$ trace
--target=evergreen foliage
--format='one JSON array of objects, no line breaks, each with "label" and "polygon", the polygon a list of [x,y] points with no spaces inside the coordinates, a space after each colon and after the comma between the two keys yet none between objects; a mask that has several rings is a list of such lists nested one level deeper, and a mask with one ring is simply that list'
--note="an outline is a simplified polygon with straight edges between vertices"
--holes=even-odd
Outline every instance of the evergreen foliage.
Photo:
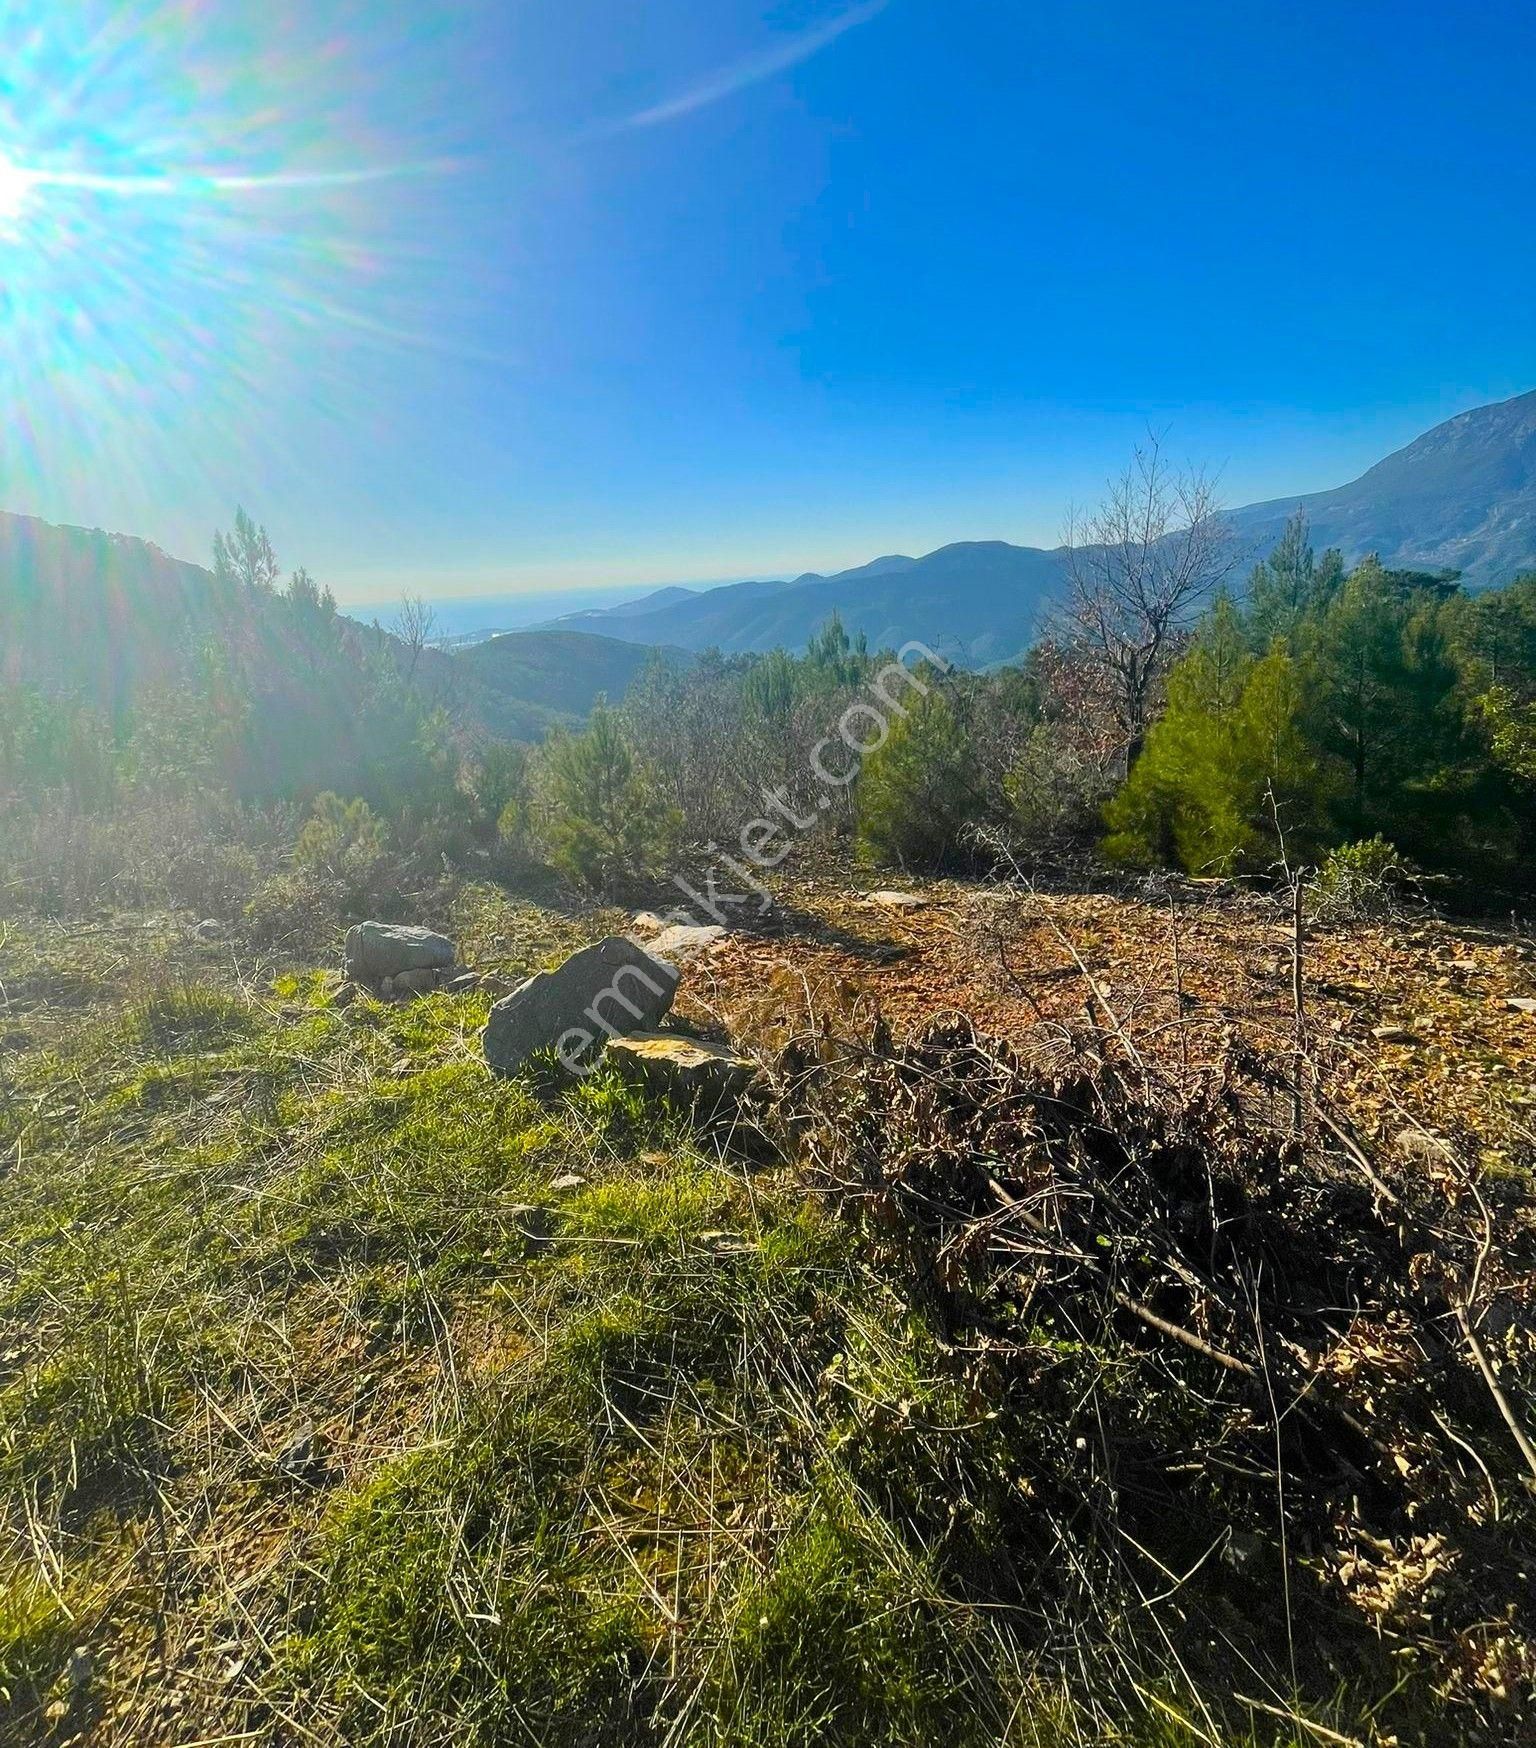
[{"label": "evergreen foliage", "polygon": [[533,828],[553,867],[596,892],[612,890],[643,875],[660,871],[673,847],[680,825],[677,815],[661,801],[650,771],[635,758],[616,712],[600,703],[582,733],[556,732],[541,750],[532,779],[535,800]]},{"label": "evergreen foliage", "polygon": [[954,862],[962,853],[966,828],[982,816],[983,808],[972,778],[973,757],[964,725],[948,694],[935,687],[903,716],[890,722],[888,736],[865,760],[857,791],[857,832],[860,849],[867,857],[915,869],[937,869]]},{"label": "evergreen foliage", "polygon": [[1248,647],[1241,618],[1229,598],[1221,598],[1169,680],[1167,711],[1150,733],[1144,754],[1105,813],[1110,832],[1105,849],[1115,859],[1134,864],[1173,862],[1203,874],[1264,867],[1275,860],[1274,809],[1290,831],[1307,822],[1317,793],[1317,769],[1299,724],[1300,692],[1296,663],[1282,646],[1259,658]]},{"label": "evergreen foliage", "polygon": [[1191,649],[1169,676],[1167,709],[1150,736],[1143,760],[1107,809],[1109,854],[1137,866],[1169,861],[1193,870],[1262,868],[1279,850],[1268,797],[1272,788],[1285,834],[1308,856],[1342,844],[1390,838],[1424,867],[1463,871],[1471,848],[1481,871],[1495,878],[1528,879],[1536,857],[1530,802],[1532,707],[1536,699],[1536,579],[1469,599],[1451,574],[1386,569],[1372,556],[1344,575],[1335,554],[1313,556],[1299,512],[1274,553],[1253,571],[1243,604],[1220,599],[1202,623]]}]

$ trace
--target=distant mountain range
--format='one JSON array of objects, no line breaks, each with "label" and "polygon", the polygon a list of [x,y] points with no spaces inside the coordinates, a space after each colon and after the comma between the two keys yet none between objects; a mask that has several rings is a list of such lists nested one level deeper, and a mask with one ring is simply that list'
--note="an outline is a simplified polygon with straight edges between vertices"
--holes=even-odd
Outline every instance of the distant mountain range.
[{"label": "distant mountain range", "polygon": [[[802,647],[836,609],[851,633],[864,633],[874,647],[894,647],[915,638],[964,665],[986,666],[1016,658],[1035,640],[1044,608],[1062,581],[1064,553],[992,541],[951,544],[920,558],[894,554],[828,577],[812,573],[786,581],[745,583],[696,592],[673,587],[621,607],[569,616],[552,623],[650,644],[743,651]],[[1338,489],[1248,506],[1229,513],[1239,556],[1237,575],[1270,550],[1296,506],[1306,509],[1317,550],[1337,545],[1351,563],[1373,551],[1393,566],[1459,569],[1471,588],[1499,583],[1536,564],[1536,395],[1535,391],[1451,418]]]},{"label": "distant mountain range", "polygon": [[[845,572],[693,589],[676,586],[448,652],[426,649],[419,670],[469,727],[512,738],[535,738],[555,722],[581,717],[599,693],[620,699],[652,649],[749,651],[802,647],[835,610],[876,649],[918,639],[963,665],[986,667],[1014,659],[1029,647],[1063,574],[1063,553],[993,541],[956,543],[920,557],[890,554]],[[259,597],[221,585],[205,568],[169,557],[147,541],[0,512],[0,677],[83,693],[115,711],[144,685],[173,685],[205,643],[279,664],[290,659],[282,626]],[[1230,513],[1241,574],[1273,544],[1297,504],[1308,512],[1315,547],[1338,546],[1351,561],[1373,550],[1394,566],[1460,569],[1470,587],[1499,583],[1536,564],[1536,397],[1536,391],[1450,419],[1339,489],[1248,506]],[[351,623],[348,636],[398,648],[387,632]]]},{"label": "distant mountain range", "polygon": [[1229,515],[1244,542],[1268,552],[1298,503],[1307,512],[1316,548],[1338,547],[1350,561],[1376,551],[1386,563],[1408,568],[1455,568],[1473,588],[1500,583],[1536,565],[1536,391],[1452,417],[1375,465],[1353,483],[1328,491],[1248,506]]}]

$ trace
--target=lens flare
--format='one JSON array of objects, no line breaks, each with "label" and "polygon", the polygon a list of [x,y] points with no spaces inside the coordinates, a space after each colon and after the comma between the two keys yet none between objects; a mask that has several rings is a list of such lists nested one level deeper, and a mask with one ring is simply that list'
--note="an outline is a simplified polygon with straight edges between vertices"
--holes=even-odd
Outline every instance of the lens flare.
[{"label": "lens flare", "polygon": [[32,175],[0,153],[0,225],[6,224],[20,217],[27,203],[33,180]]},{"label": "lens flare", "polygon": [[345,434],[384,417],[403,353],[450,348],[451,271],[434,246],[441,210],[465,156],[444,103],[428,26],[355,0],[234,0],[217,8],[189,0],[0,0],[0,392],[9,413],[0,437],[0,506],[66,521],[100,518],[128,528],[163,505],[185,506],[193,552],[207,539],[205,524],[237,500],[270,501],[308,476],[295,457],[295,418]]}]

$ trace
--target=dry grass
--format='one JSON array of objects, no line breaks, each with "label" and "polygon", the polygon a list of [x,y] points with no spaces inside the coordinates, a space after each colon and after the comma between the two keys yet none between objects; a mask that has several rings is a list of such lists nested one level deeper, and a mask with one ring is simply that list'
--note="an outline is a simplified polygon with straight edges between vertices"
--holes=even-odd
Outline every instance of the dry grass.
[{"label": "dry grass", "polygon": [[[1517,1740],[1519,1616],[1475,1639],[1480,1669],[1398,1657],[1404,1611],[1469,1579],[1425,1519],[1354,1539],[1350,1571],[1326,1566],[1339,1539],[1283,1543],[1283,1522],[1312,1538],[1321,1491],[1285,1443],[1275,1463],[1268,1396],[1212,1387],[1197,1353],[1125,1325],[1078,1256],[1012,1259],[1046,1272],[1033,1298],[1000,1284],[990,1251],[939,1252],[906,1203],[814,1194],[799,1165],[745,1168],[600,1077],[555,1098],[489,1079],[477,1059],[485,994],[333,1008],[334,983],[161,918],[69,931],[11,924],[0,955],[0,1478],[5,1498],[0,1668],[10,1737],[29,1742],[712,1743],[1275,1743]],[[1414,1463],[1445,1460],[1445,1499],[1523,1536],[1525,1506],[1477,1380]],[[618,919],[553,913],[473,888],[449,916],[472,960],[510,978],[549,961]],[[1088,1219],[1057,1184],[1052,1218],[1096,1262],[1109,1235],[1115,1269],[1143,1299],[1170,1256],[1153,1229]],[[1367,1381],[1396,1416],[1396,1332],[1357,1307],[1330,1384],[1349,1399]],[[1250,1359],[1296,1336],[1272,1281],[1259,1283],[1264,1337],[1212,1311],[1200,1333]],[[1253,1466],[1261,1479],[1185,1481],[1205,1519],[1164,1511],[1172,1450]],[[1480,1323],[1501,1376],[1523,1378],[1523,1315]],[[784,1044],[809,985],[791,974],[756,1001]],[[1507,1259],[1486,1258],[1480,1286],[1489,1305],[1508,1301]],[[852,1035],[869,1003],[848,981],[832,1030]],[[973,1197],[963,1213],[1016,1245],[1021,1232]],[[926,1131],[884,1111],[891,1161]],[[1284,1650],[1287,1620],[1304,1653],[1337,1639],[1338,1666]],[[796,1137],[814,1148],[816,1099],[804,1087]],[[1521,1158],[1509,1152],[1499,1199],[1524,1195]],[[1012,1167],[991,1174],[1009,1199],[1037,1188]],[[1090,970],[1104,947],[1067,930]]]}]

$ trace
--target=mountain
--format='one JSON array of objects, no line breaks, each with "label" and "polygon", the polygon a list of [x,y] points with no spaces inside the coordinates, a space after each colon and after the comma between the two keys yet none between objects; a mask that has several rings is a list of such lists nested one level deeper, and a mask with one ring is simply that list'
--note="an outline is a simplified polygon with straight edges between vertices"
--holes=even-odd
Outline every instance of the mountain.
[{"label": "mountain", "polygon": [[654,653],[652,647],[573,629],[517,631],[493,637],[459,652],[455,658],[460,670],[482,687],[561,717],[587,716],[600,694],[617,703]]},{"label": "mountain", "polygon": [[[1027,649],[1062,578],[1063,553],[992,541],[952,544],[917,559],[897,554],[830,576],[809,573],[791,581],[721,587],[661,605],[628,604],[623,620],[601,611],[580,616],[583,627],[622,638],[731,651],[802,647],[836,609],[851,633],[864,633],[877,648],[917,639],[965,666],[985,666],[1012,659]],[[1536,391],[1452,418],[1339,489],[1252,505],[1229,513],[1243,567],[1271,549],[1298,503],[1308,512],[1316,548],[1339,546],[1351,562],[1374,550],[1394,566],[1459,568],[1473,588],[1497,583],[1536,563],[1536,397]]]},{"label": "mountain", "polygon": [[[0,685],[21,683],[82,697],[114,717],[145,690],[176,688],[209,649],[230,672],[253,675],[285,697],[296,721],[323,705],[335,719],[326,733],[347,733],[348,689],[361,684],[367,661],[383,659],[410,666],[419,685],[468,732],[512,739],[537,739],[554,723],[585,715],[599,691],[619,698],[651,651],[630,641],[569,631],[511,633],[457,654],[425,647],[414,655],[391,633],[338,615],[336,624],[341,665],[321,681],[300,622],[281,598],[222,581],[202,566],[170,557],[148,541],[0,511]],[[336,695],[323,700],[308,695],[326,687]]]},{"label": "mountain", "polygon": [[895,554],[829,577],[810,572],[791,581],[743,583],[719,588],[620,620],[601,613],[582,616],[581,625],[616,636],[693,650],[716,647],[729,652],[801,647],[836,610],[851,634],[865,634],[872,648],[898,647],[915,637],[957,664],[980,667],[1006,661],[1022,653],[1036,637],[1042,608],[1060,579],[1061,555],[992,541],[956,543],[917,559]]},{"label": "mountain", "polygon": [[[679,586],[450,652],[428,648],[412,659],[467,727],[514,738],[535,737],[556,720],[586,713],[599,691],[620,698],[651,647],[745,651],[802,647],[835,610],[876,649],[920,640],[955,662],[979,668],[1014,659],[1030,646],[1062,577],[1063,553],[982,540],[949,545],[918,558],[894,553],[846,571],[693,590]],[[220,584],[204,567],[174,559],[146,541],[0,512],[0,682],[19,679],[79,691],[115,711],[143,684],[172,684],[207,644],[236,659],[280,665],[304,660],[273,600]],[[1269,550],[1298,502],[1308,513],[1315,547],[1339,546],[1350,561],[1376,550],[1391,565],[1459,568],[1473,587],[1499,582],[1536,563],[1536,397],[1535,391],[1449,419],[1338,489],[1247,506],[1229,514],[1245,563]],[[387,633],[342,619],[343,633],[361,647],[403,648]]]},{"label": "mountain", "polygon": [[180,673],[188,653],[208,640],[245,643],[254,628],[253,604],[198,565],[171,558],[152,543],[132,537],[50,523],[34,517],[0,512],[0,682],[27,681],[48,688],[82,692],[109,711],[116,711],[141,684],[169,683]]},{"label": "mountain", "polygon": [[1536,391],[1453,417],[1376,464],[1354,482],[1336,489],[1248,506],[1231,514],[1231,521],[1244,541],[1266,552],[1279,536],[1286,519],[1299,504],[1308,514],[1315,548],[1338,547],[1351,562],[1373,551],[1392,564],[1420,568],[1458,568],[1472,587],[1497,583],[1536,563]]},{"label": "mountain", "polygon": [[625,617],[658,609],[694,596],[698,591],[681,585],[671,585],[654,591],[633,601],[622,603],[608,610],[616,617]]}]

